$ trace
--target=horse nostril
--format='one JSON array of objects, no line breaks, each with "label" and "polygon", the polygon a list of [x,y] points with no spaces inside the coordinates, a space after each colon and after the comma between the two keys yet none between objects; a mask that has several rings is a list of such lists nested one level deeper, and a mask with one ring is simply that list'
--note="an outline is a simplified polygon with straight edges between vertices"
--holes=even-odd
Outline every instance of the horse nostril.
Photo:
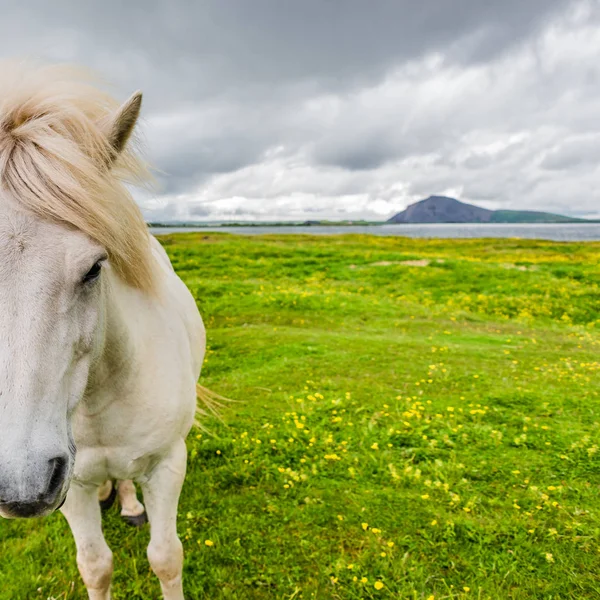
[{"label": "horse nostril", "polygon": [[51,468],[51,474],[47,490],[45,496],[51,501],[53,500],[62,485],[68,464],[68,459],[64,454],[49,461]]}]

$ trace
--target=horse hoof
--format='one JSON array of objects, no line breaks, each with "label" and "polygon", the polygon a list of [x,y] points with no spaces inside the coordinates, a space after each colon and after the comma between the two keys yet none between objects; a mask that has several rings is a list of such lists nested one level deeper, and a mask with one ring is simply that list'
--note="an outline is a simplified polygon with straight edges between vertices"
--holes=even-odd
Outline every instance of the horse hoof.
[{"label": "horse hoof", "polygon": [[139,515],[134,516],[122,515],[122,517],[125,521],[128,524],[135,527],[141,527],[146,524],[148,520],[146,511],[145,511]]},{"label": "horse hoof", "polygon": [[117,496],[117,490],[114,482],[111,482],[111,491],[109,495],[106,499],[100,501],[100,506],[102,511],[106,511],[111,508],[115,501]]}]

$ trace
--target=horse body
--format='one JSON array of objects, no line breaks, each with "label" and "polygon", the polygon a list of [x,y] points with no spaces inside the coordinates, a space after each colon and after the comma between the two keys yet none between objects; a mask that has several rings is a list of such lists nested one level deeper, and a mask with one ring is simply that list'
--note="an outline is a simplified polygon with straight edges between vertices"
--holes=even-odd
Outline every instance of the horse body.
[{"label": "horse body", "polygon": [[[74,474],[75,481],[100,485],[107,479],[141,480],[155,462],[165,454],[176,440],[185,439],[193,423],[196,410],[196,385],[205,350],[205,335],[202,321],[190,292],[168,264],[156,262],[161,272],[157,297],[150,297],[124,284],[112,273],[108,273],[104,302],[106,323],[104,339],[97,342],[102,345],[102,355],[90,372],[87,390],[73,417],[73,429],[77,452]],[[152,238],[154,249],[162,261],[168,260],[158,242]]]},{"label": "horse body", "polygon": [[75,537],[78,566],[91,600],[109,600],[113,556],[103,537],[98,491],[107,479],[126,480],[119,493],[135,511],[135,491],[129,479],[140,482],[150,523],[148,558],[167,600],[182,600],[182,546],[176,531],[177,505],[186,470],[186,438],[196,415],[196,385],[205,351],[205,330],[193,297],[174,271],[164,250],[149,234],[139,209],[121,182],[139,179],[145,170],[127,145],[140,111],[141,95],[136,93],[121,107],[73,72],[0,65],[0,340],[0,517],[42,517],[61,507]]}]

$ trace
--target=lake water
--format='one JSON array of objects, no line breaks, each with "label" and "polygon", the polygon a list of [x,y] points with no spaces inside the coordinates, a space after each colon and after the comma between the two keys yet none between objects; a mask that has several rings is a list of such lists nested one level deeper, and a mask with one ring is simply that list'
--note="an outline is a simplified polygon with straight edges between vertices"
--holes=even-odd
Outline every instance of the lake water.
[{"label": "lake water", "polygon": [[211,227],[163,228],[151,228],[151,232],[155,235],[184,232],[212,232],[217,231],[245,235],[286,234],[335,235],[344,234],[367,234],[385,236],[400,236],[424,238],[517,238],[540,239],[559,241],[600,241],[600,223],[590,223],[588,224],[395,224],[360,226],[287,226],[271,227],[267,226],[239,227],[215,226]]}]

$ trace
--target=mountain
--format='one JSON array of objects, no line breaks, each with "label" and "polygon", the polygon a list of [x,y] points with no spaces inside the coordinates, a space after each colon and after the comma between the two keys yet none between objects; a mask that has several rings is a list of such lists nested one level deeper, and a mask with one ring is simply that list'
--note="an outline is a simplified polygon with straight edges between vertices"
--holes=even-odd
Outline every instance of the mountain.
[{"label": "mountain", "polygon": [[503,210],[493,211],[462,202],[450,197],[440,196],[432,196],[410,205],[403,211],[390,218],[387,223],[552,223],[585,222],[585,220],[549,213],[533,211],[523,211]]},{"label": "mountain", "polygon": [[430,196],[430,197],[410,205],[403,211],[391,218],[388,222],[393,223],[478,223],[489,222],[493,211],[481,208],[461,202],[453,198],[442,196]]}]

